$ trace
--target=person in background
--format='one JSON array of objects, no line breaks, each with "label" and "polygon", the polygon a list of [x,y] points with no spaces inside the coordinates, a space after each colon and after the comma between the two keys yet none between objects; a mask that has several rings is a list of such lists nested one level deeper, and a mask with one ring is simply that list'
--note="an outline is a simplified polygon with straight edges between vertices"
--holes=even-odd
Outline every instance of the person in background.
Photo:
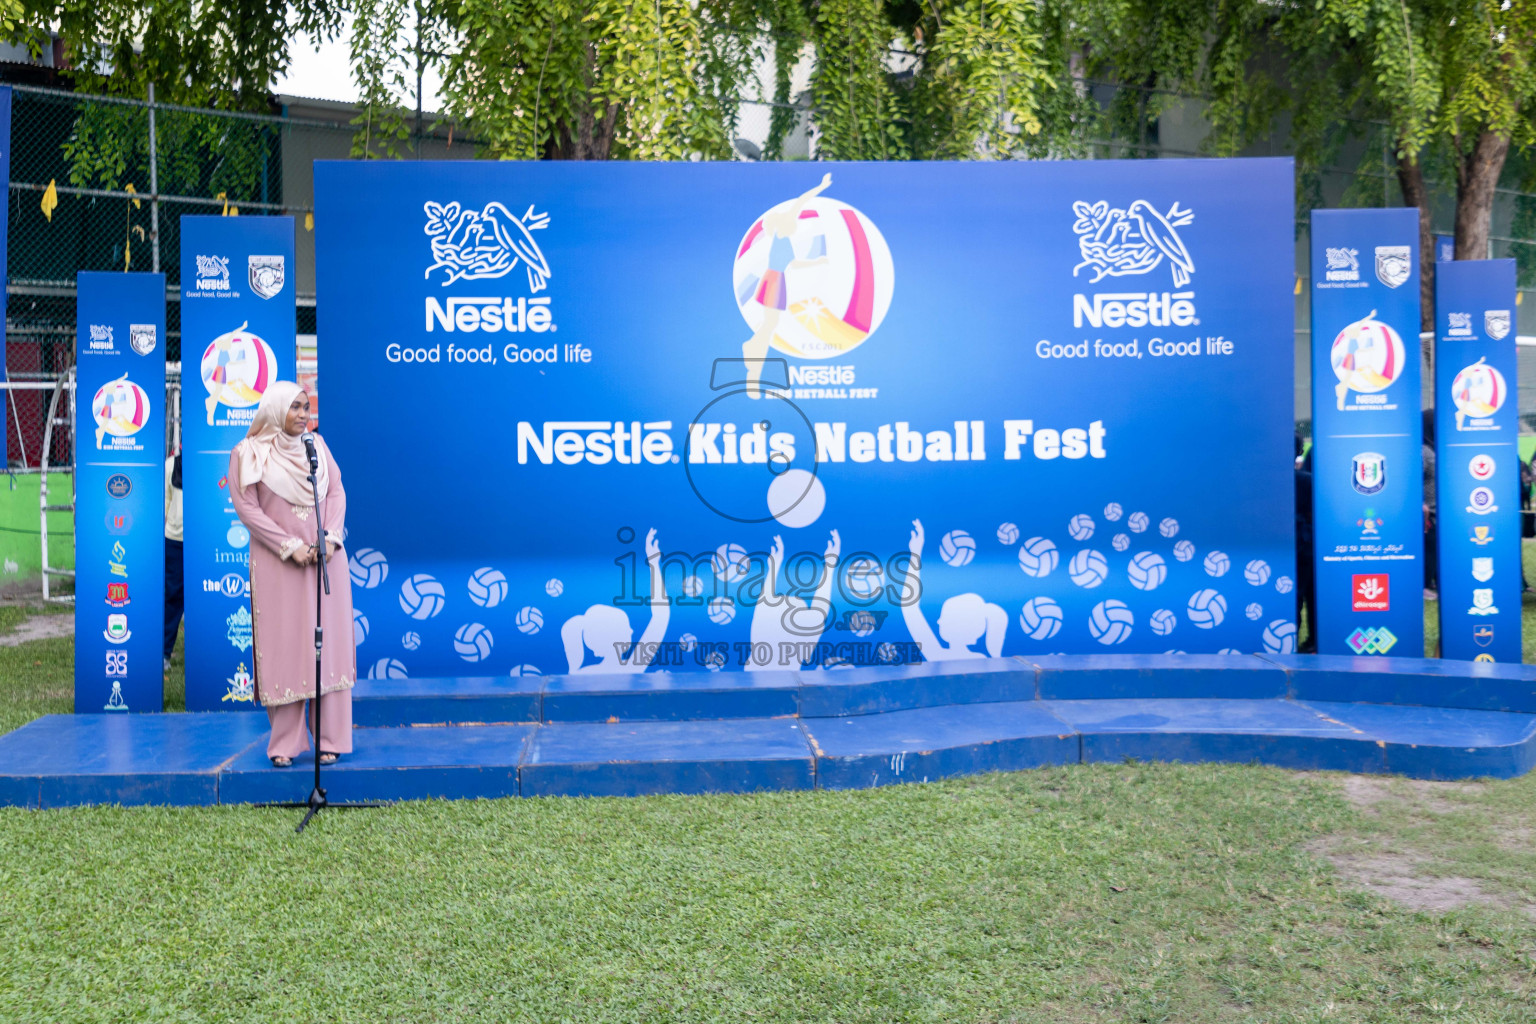
[{"label": "person in background", "polygon": [[1423,474],[1424,569],[1425,598],[1436,599],[1438,587],[1438,565],[1435,470],[1436,466],[1434,413],[1432,409],[1423,411],[1423,440],[1422,444]]},{"label": "person in background", "polygon": [[1317,625],[1315,600],[1314,549],[1312,491],[1313,480],[1311,450],[1307,449],[1303,456],[1304,440],[1298,432],[1295,436],[1295,527],[1297,552],[1296,621],[1299,625],[1303,620],[1303,607],[1308,633],[1307,639],[1297,649],[1303,653],[1315,653],[1317,649]]},{"label": "person in background", "polygon": [[1536,452],[1534,452],[1531,461],[1520,461],[1520,492],[1522,552],[1522,593],[1530,592],[1531,588],[1525,576],[1523,553],[1523,540],[1536,538],[1536,516],[1533,516],[1531,490],[1533,483],[1536,483]]},{"label": "person in background", "polygon": [[165,539],[164,582],[163,667],[169,671],[171,655],[174,649],[184,611],[182,455],[178,453],[166,460],[165,479],[164,535]]}]

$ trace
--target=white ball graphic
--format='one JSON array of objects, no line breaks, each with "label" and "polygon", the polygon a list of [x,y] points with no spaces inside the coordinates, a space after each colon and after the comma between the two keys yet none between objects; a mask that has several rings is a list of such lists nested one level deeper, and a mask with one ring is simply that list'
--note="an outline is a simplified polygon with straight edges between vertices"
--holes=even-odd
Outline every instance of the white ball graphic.
[{"label": "white ball graphic", "polygon": [[1128,549],[1130,543],[1130,539],[1128,535],[1124,533],[1117,533],[1112,539],[1112,548],[1117,552],[1123,552]]},{"label": "white ball graphic", "polygon": [[556,578],[551,578],[546,583],[544,588],[547,594],[552,597],[558,597],[563,593],[564,585],[560,579]]},{"label": "white ball graphic", "polygon": [[1263,613],[1262,606],[1257,603],[1249,603],[1245,609],[1245,615],[1249,620],[1256,621],[1261,618]]},{"label": "white ball graphic", "polygon": [[884,587],[883,570],[879,562],[871,557],[854,557],[844,568],[844,582],[847,594],[854,599],[864,600],[876,597]]},{"label": "white ball graphic", "polygon": [[1096,587],[1103,583],[1108,571],[1107,561],[1101,553],[1091,549],[1084,549],[1073,556],[1068,567],[1069,576],[1076,585],[1086,588]]},{"label": "white ball graphic", "polygon": [[718,672],[724,668],[726,660],[724,653],[716,649],[706,656],[705,663],[706,670]]},{"label": "white ball graphic", "polygon": [[878,662],[884,664],[891,664],[896,662],[900,658],[901,654],[899,650],[894,643],[888,642],[883,642],[876,647],[875,657]]},{"label": "white ball graphic", "polygon": [[[818,476],[804,469],[792,468],[784,471],[774,478],[767,489],[766,500],[769,513],[780,524],[789,528],[802,528],[812,525],[824,511],[826,500],[825,487]],[[770,469],[777,468],[771,464]]]},{"label": "white ball graphic", "polygon": [[353,553],[349,561],[349,573],[353,585],[365,589],[375,589],[387,579],[389,569],[386,557],[376,549],[368,548],[361,548]]},{"label": "white ball graphic", "polygon": [[367,639],[370,628],[369,621],[361,611],[354,609],[353,617],[354,633],[354,646],[360,646]]},{"label": "white ball graphic", "polygon": [[1020,624],[1030,639],[1039,640],[1049,639],[1058,633],[1062,625],[1063,613],[1059,604],[1050,598],[1041,596],[1026,602],[1020,614]]},{"label": "white ball graphic", "polygon": [[1289,654],[1295,652],[1297,644],[1297,626],[1287,620],[1279,619],[1269,623],[1263,634],[1263,641],[1266,652],[1274,654]]},{"label": "white ball graphic", "polygon": [[454,650],[466,662],[474,663],[484,660],[491,652],[494,640],[490,631],[485,625],[478,623],[469,623],[460,627],[456,632],[454,638]]},{"label": "white ball graphic", "polygon": [[516,617],[516,625],[520,632],[530,635],[537,634],[542,627],[544,621],[542,613],[539,609],[533,606],[524,606],[519,611]]},{"label": "white ball graphic", "polygon": [[512,677],[533,676],[538,676],[542,675],[541,670],[536,666],[529,664],[523,664],[512,667],[508,675]]},{"label": "white ball graphic", "polygon": [[491,567],[483,567],[474,571],[468,581],[468,595],[475,604],[483,607],[494,608],[508,595],[508,584],[503,573]]},{"label": "white ball graphic", "polygon": [[1056,545],[1048,539],[1041,537],[1032,537],[1025,541],[1018,554],[1020,567],[1023,572],[1032,577],[1045,577],[1059,565],[1059,554]]},{"label": "white ball graphic", "polygon": [[1068,525],[1069,533],[1074,540],[1083,541],[1091,538],[1094,532],[1095,524],[1092,518],[1083,512],[1071,518]]},{"label": "white ball graphic", "polygon": [[1283,594],[1291,592],[1294,586],[1293,580],[1287,576],[1279,576],[1275,582],[1275,587],[1278,592]]},{"label": "white ball graphic", "polygon": [[403,648],[409,651],[417,650],[420,646],[422,641],[420,635],[413,631],[408,631],[402,637],[401,643]]},{"label": "white ball graphic", "polygon": [[1017,541],[1019,534],[1019,530],[1016,524],[1009,522],[1005,522],[998,527],[996,535],[999,542],[1005,545],[1011,545]]},{"label": "white ball graphic", "polygon": [[1265,561],[1256,558],[1245,565],[1244,576],[1247,582],[1254,586],[1262,586],[1267,583],[1271,575],[1271,569]]},{"label": "white ball graphic", "polygon": [[1203,563],[1206,572],[1213,577],[1220,577],[1226,574],[1230,567],[1230,561],[1227,555],[1221,551],[1213,550],[1206,555]]},{"label": "white ball graphic", "polygon": [[732,621],[736,613],[735,603],[731,598],[722,596],[712,599],[708,606],[708,618],[717,625],[723,625]]},{"label": "white ball graphic", "polygon": [[1179,530],[1179,525],[1176,519],[1170,517],[1162,519],[1159,525],[1159,531],[1164,538],[1171,538],[1176,536]]},{"label": "white ball graphic", "polygon": [[750,563],[746,550],[739,544],[727,543],[719,546],[712,555],[711,561],[713,572],[723,581],[729,583],[741,578],[747,574]]},{"label": "white ball graphic", "polygon": [[696,597],[703,593],[703,581],[697,576],[691,575],[684,578],[682,584],[682,588],[685,595],[689,597]]},{"label": "white ball graphic", "polygon": [[1162,557],[1152,552],[1141,552],[1133,557],[1128,568],[1128,576],[1133,586],[1140,590],[1151,591],[1164,582],[1167,576],[1167,565]]},{"label": "white ball graphic", "polygon": [[1170,634],[1177,626],[1177,616],[1169,609],[1157,609],[1150,618],[1150,625],[1154,633],[1161,636]]},{"label": "white ball graphic", "polygon": [[1210,629],[1220,625],[1224,619],[1226,611],[1226,601],[1215,589],[1203,589],[1194,593],[1187,604],[1187,616],[1190,622],[1199,628]]},{"label": "white ball graphic", "polygon": [[400,679],[408,677],[406,667],[399,660],[386,657],[374,662],[369,668],[366,674],[366,678],[373,679]]},{"label": "white ball graphic", "polygon": [[678,638],[679,649],[685,652],[690,652],[696,648],[698,643],[698,639],[694,634],[685,632]]},{"label": "white ball graphic", "polygon": [[1233,656],[1242,656],[1243,652],[1234,648],[1225,648],[1218,650],[1217,654]]},{"label": "white ball graphic", "polygon": [[1149,522],[1149,517],[1143,512],[1138,511],[1131,514],[1127,521],[1127,525],[1132,532],[1138,533],[1143,532],[1148,528]]},{"label": "white ball graphic", "polygon": [[442,611],[445,603],[445,592],[441,583],[429,574],[417,574],[408,578],[402,587],[399,599],[401,609],[414,619],[424,620],[434,617]]},{"label": "white ball graphic", "polygon": [[848,615],[847,623],[850,630],[856,636],[862,638],[871,635],[876,627],[876,618],[870,611],[854,611]]},{"label": "white ball graphic", "polygon": [[1195,551],[1194,545],[1189,540],[1181,540],[1176,543],[1174,547],[1174,555],[1176,559],[1182,562],[1188,562],[1194,557]]},{"label": "white ball graphic", "polygon": [[1119,520],[1123,513],[1123,508],[1119,503],[1111,502],[1105,508],[1103,513],[1104,517],[1107,521],[1114,522]]},{"label": "white ball graphic", "polygon": [[1094,606],[1090,614],[1089,623],[1090,632],[1100,644],[1113,645],[1124,642],[1130,635],[1134,621],[1133,613],[1123,602],[1113,599],[1108,599]]},{"label": "white ball graphic", "polygon": [[970,563],[975,555],[975,541],[965,530],[954,530],[945,534],[940,540],[939,551],[944,561],[951,566],[961,567]]}]

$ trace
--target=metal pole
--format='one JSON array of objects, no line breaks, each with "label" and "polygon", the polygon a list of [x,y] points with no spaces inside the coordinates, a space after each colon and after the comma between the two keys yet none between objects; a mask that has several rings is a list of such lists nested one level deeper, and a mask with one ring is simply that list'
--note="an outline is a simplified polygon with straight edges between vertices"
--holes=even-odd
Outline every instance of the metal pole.
[{"label": "metal pole", "polygon": [[148,134],[151,207],[152,272],[160,273],[159,216],[155,88],[152,82],[148,86]]}]

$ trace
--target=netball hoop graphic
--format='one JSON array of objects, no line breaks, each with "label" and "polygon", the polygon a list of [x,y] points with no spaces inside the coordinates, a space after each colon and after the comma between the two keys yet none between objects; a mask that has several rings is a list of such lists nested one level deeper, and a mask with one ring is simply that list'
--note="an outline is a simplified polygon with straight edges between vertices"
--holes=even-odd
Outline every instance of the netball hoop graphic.
[{"label": "netball hoop graphic", "polygon": [[1401,376],[1406,365],[1406,352],[1402,338],[1391,326],[1375,319],[1376,311],[1372,310],[1368,316],[1345,327],[1333,341],[1330,355],[1331,365],[1340,382],[1336,387],[1337,409],[1344,411],[1349,392],[1372,394],[1385,390]]},{"label": "netball hoop graphic", "polygon": [[893,294],[894,272],[890,251],[881,233],[867,216],[849,205],[820,195],[833,183],[828,173],[818,186],[769,210],[748,229],[738,247],[732,270],[737,305],[753,334],[742,346],[742,353],[753,372],[748,389],[750,397],[760,397],[757,374],[770,346],[800,359],[824,359],[848,353],[874,333],[886,314]]}]

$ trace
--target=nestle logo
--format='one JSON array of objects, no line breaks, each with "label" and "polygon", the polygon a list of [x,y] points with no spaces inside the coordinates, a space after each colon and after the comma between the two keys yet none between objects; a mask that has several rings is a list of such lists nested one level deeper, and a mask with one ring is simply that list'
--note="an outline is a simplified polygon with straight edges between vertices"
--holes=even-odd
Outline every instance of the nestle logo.
[{"label": "nestle logo", "polygon": [[1080,293],[1074,295],[1073,310],[1074,327],[1082,328],[1085,323],[1095,328],[1191,326],[1197,322],[1193,291],[1175,292],[1097,293],[1090,297]]},{"label": "nestle logo", "polygon": [[432,297],[425,299],[425,330],[430,333],[439,327],[448,332],[472,333],[479,331],[494,333],[503,331],[539,333],[556,330],[552,317],[550,297],[530,297],[458,297],[446,299],[446,304]]}]

